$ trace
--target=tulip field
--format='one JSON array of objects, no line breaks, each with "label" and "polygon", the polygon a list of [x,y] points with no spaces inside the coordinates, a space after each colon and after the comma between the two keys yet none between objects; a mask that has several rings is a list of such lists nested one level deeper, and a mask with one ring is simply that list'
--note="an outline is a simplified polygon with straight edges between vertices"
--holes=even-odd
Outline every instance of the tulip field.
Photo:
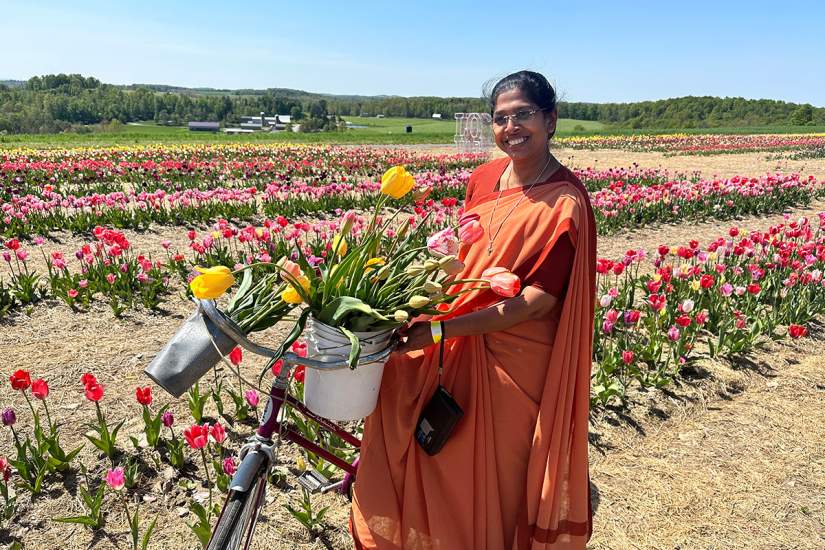
[{"label": "tulip field", "polygon": [[[424,249],[427,237],[459,223],[469,174],[490,155],[363,147],[236,144],[66,149],[0,149],[0,362],[5,386],[0,403],[0,544],[23,548],[201,548],[205,543],[238,462],[236,453],[262,411],[271,372],[261,370],[264,362],[237,349],[179,400],[171,398],[141,372],[192,309],[190,285],[200,266],[240,267],[301,254],[312,267],[323,265],[339,248],[332,244],[345,222],[355,238],[370,227],[370,209],[384,206],[380,216],[395,220],[388,237],[413,226]],[[603,136],[559,139],[560,145],[573,149],[620,149],[628,153],[624,167],[570,166],[590,192],[599,238],[591,400],[595,431],[601,418],[633,416],[644,401],[676,395],[705,364],[733,364],[772,346],[818,346],[825,307],[825,210],[825,168],[812,163],[810,173],[752,172],[729,177],[633,165],[633,153],[701,154],[757,152],[815,156],[825,145],[825,135],[757,135]],[[344,496],[310,494],[293,480],[308,467],[334,479],[341,472],[312,453],[286,448],[273,475],[255,548],[348,548],[348,502]],[[403,165],[415,179],[413,190],[391,204],[381,202],[381,174],[393,165]],[[816,547],[815,527],[825,521],[825,504],[815,498],[793,529],[812,528],[798,547]],[[595,471],[592,478],[608,508],[610,480]],[[355,456],[339,440],[321,441],[344,459]],[[320,437],[312,423],[292,418],[311,440]],[[263,333],[271,342],[285,337],[280,324]],[[297,370],[291,391],[301,395],[304,371]],[[596,537],[595,548],[624,546]],[[306,344],[298,339],[291,350],[306,356]],[[713,547],[708,538],[696,547]]]},{"label": "tulip field", "polygon": [[794,158],[821,158],[825,151],[825,134],[717,134],[713,135],[697,134],[674,134],[652,135],[639,134],[623,136],[588,136],[559,138],[558,142],[563,146],[578,149],[619,149],[638,152],[653,151],[676,155],[711,155],[729,153],[762,152],[787,152]]}]

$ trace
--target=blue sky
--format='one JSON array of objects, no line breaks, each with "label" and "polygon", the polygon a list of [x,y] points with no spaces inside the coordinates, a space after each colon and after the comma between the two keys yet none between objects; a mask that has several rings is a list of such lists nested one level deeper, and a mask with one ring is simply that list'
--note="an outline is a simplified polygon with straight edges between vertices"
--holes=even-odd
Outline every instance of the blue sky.
[{"label": "blue sky", "polygon": [[34,75],[59,72],[92,75],[108,83],[125,84],[138,82],[225,88],[284,87],[331,93],[459,96],[479,96],[485,81],[525,67],[545,73],[567,101],[631,101],[691,95],[735,96],[779,99],[825,106],[825,2],[703,2],[572,2],[507,1],[335,2],[305,0],[258,2],[197,1],[103,1],[0,0],[0,78],[26,79]]}]

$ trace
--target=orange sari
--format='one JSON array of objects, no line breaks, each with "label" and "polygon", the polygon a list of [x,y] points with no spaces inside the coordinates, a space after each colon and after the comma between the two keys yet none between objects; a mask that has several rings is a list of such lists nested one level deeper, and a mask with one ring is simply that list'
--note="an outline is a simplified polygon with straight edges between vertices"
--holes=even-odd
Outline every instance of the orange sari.
[{"label": "orange sari", "polygon": [[[392,356],[385,369],[377,409],[366,420],[357,481],[354,487],[351,527],[356,549],[517,549],[584,548],[591,530],[588,454],[589,395],[595,289],[595,224],[586,189],[577,181],[558,181],[534,186],[525,197],[523,188],[504,190],[492,223],[494,231],[523,195],[495,240],[492,256],[487,253],[489,235],[461,249],[460,256],[467,266],[460,277],[477,278],[487,267],[504,266],[514,270],[529,261],[529,273],[536,271],[565,231],[576,248],[565,297],[547,318],[524,322],[505,331],[446,340],[442,382],[463,409],[465,414],[441,452],[431,458],[419,447],[413,436],[418,416],[437,386],[438,347],[434,346],[406,354]],[[505,157],[478,168],[469,189],[489,190],[468,203],[469,211],[478,213],[486,230],[498,192],[491,193],[490,177],[497,181],[508,162]],[[502,300],[488,289],[460,295],[444,319],[477,310]]]}]

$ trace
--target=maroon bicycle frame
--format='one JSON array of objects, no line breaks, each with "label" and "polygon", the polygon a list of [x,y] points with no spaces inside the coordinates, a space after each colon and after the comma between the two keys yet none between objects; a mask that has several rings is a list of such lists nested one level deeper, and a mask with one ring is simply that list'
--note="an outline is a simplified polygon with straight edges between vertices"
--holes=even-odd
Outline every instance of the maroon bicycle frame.
[{"label": "maroon bicycle frame", "polygon": [[355,475],[357,468],[358,458],[351,464],[306,438],[287,424],[281,432],[281,423],[277,419],[282,406],[285,402],[306,417],[316,422],[325,430],[339,437],[348,444],[360,449],[361,441],[352,434],[337,424],[312,412],[302,403],[286,392],[290,367],[285,362],[273,383],[265,410],[256,433],[260,438],[271,440],[273,435],[280,432],[282,437],[297,444],[345,471],[351,476]]}]

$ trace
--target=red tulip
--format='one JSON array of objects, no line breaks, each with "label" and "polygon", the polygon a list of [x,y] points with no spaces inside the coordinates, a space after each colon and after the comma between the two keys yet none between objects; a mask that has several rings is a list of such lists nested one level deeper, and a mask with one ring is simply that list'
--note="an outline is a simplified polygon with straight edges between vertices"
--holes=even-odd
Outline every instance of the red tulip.
[{"label": "red tulip", "polygon": [[655,294],[651,294],[648,298],[648,302],[650,306],[654,311],[659,312],[665,307],[666,303],[666,297],[663,295]]},{"label": "red tulip", "polygon": [[82,375],[80,380],[81,382],[84,386],[88,386],[92,384],[96,384],[97,380],[95,376],[90,373],[84,373],[86,374]]},{"label": "red tulip", "polygon": [[684,314],[678,317],[675,320],[678,325],[682,327],[686,327],[690,325],[692,321],[691,317],[688,315]]},{"label": "red tulip", "polygon": [[205,447],[208,441],[209,433],[209,427],[207,424],[201,425],[196,424],[189,427],[184,430],[184,436],[187,442],[192,449],[201,449]]},{"label": "red tulip", "polygon": [[240,347],[236,346],[229,354],[229,359],[232,364],[238,367],[242,361],[243,357],[243,353]]},{"label": "red tulip", "polygon": [[630,350],[626,350],[622,352],[622,360],[625,364],[626,365],[630,365],[633,361],[635,357],[634,352]]},{"label": "red tulip", "polygon": [[151,391],[151,387],[147,386],[142,388],[137,386],[135,390],[136,398],[137,402],[142,405],[148,406],[152,404],[153,399]]},{"label": "red tulip", "polygon": [[485,270],[481,275],[481,279],[488,281],[492,290],[498,295],[506,297],[514,297],[519,293],[521,284],[519,277],[503,267],[493,267]]},{"label": "red tulip", "polygon": [[32,395],[38,399],[43,400],[48,396],[49,392],[49,388],[47,382],[42,378],[34,381],[31,386]]},{"label": "red tulip", "polygon": [[611,270],[613,266],[613,262],[611,260],[603,258],[597,259],[596,269],[597,273],[601,274],[605,274]]},{"label": "red tulip", "polygon": [[305,366],[303,365],[298,365],[296,369],[294,374],[295,380],[301,383],[304,383],[305,377]]},{"label": "red tulip", "polygon": [[750,283],[747,287],[747,291],[752,294],[754,295],[758,294],[761,290],[761,286],[757,283]]},{"label": "red tulip", "polygon": [[804,326],[796,324],[791,324],[788,328],[788,333],[792,338],[796,339],[802,337],[808,336],[808,329]]},{"label": "red tulip", "polygon": [[702,288],[706,289],[710,288],[714,286],[715,280],[713,276],[708,274],[704,274],[700,279],[700,284]]},{"label": "red tulip", "polygon": [[304,358],[308,356],[308,347],[305,341],[301,340],[298,340],[293,343],[291,347],[291,351],[299,357]]},{"label": "red tulip", "polygon": [[94,402],[98,402],[103,396],[104,391],[103,386],[96,382],[94,382],[87,385],[85,389],[85,397],[89,400]]},{"label": "red tulip", "polygon": [[30,387],[31,383],[31,380],[29,372],[25,370],[19,369],[13,373],[10,377],[10,381],[11,385],[14,390],[24,390]]}]

